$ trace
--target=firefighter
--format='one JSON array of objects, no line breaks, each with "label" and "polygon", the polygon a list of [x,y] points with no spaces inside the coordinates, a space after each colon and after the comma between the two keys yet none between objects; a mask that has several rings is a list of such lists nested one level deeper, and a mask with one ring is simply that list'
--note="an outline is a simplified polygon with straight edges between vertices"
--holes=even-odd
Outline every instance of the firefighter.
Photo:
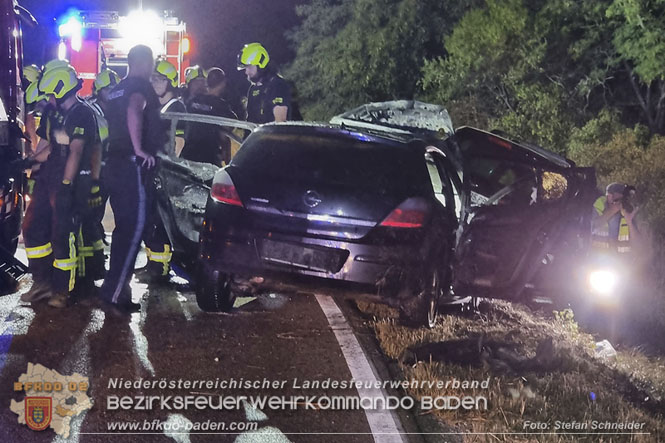
[{"label": "firefighter", "polygon": [[634,221],[634,217],[638,210],[630,202],[634,188],[621,183],[613,183],[607,186],[605,195],[598,198],[594,204],[594,215],[592,225],[592,247],[598,251],[608,251],[626,254],[632,252],[632,245],[639,241],[640,234]]},{"label": "firefighter", "polygon": [[248,121],[261,124],[271,122],[282,122],[292,119],[291,90],[289,84],[273,69],[267,50],[259,43],[251,43],[244,46],[238,56],[237,70],[244,70],[251,85],[248,92],[246,108]]},{"label": "firefighter", "polygon": [[24,66],[22,72],[22,89],[25,91],[30,84],[37,82],[40,78],[42,73],[41,69],[37,66],[33,64],[33,65]]},{"label": "firefighter", "polygon": [[26,111],[26,123],[25,128],[26,136],[30,142],[31,146],[31,151],[27,157],[20,162],[20,169],[31,169],[26,184],[26,194],[31,196],[34,190],[34,186],[38,175],[41,163],[45,162],[50,152],[48,143],[44,143],[40,144],[40,138],[37,133],[37,127],[48,105],[48,98],[39,89],[37,80],[29,85],[25,91]]},{"label": "firefighter", "polygon": [[[30,65],[23,68],[23,77],[22,75],[24,95],[26,101],[28,113],[26,113],[25,126],[26,135],[31,144],[31,149],[34,150],[38,142],[38,138],[36,135],[36,128],[38,124],[35,106],[42,99],[38,100],[41,95],[38,89],[38,82],[41,76],[41,69],[34,65]],[[30,93],[27,89],[31,89]]]},{"label": "firefighter", "polygon": [[109,93],[120,81],[119,75],[110,69],[103,69],[97,76],[93,84],[93,95],[86,102],[94,112],[97,125],[98,139],[99,145],[94,148],[93,167],[91,176],[92,182],[87,208],[81,219],[81,231],[79,237],[79,270],[78,275],[80,282],[76,284],[81,288],[80,295],[96,291],[94,281],[101,280],[105,277],[105,257],[104,253],[105,233],[102,222],[108,197],[108,193],[103,189],[102,182],[103,165],[106,157],[108,138],[108,125],[105,115]]},{"label": "firefighter", "polygon": [[146,191],[147,175],[156,165],[155,155],[165,142],[159,115],[160,103],[149,81],[154,71],[153,51],[145,45],[137,45],[130,50],[128,56],[128,75],[115,87],[110,95],[107,116],[109,127],[108,161],[105,166],[106,183],[115,220],[115,227],[112,237],[110,267],[102,287],[102,298],[112,306],[117,313],[137,312],[141,305],[132,301],[130,282],[146,222],[146,212],[150,205],[148,199],[152,197]]},{"label": "firefighter", "polygon": [[[143,274],[148,282],[155,284],[169,282],[170,266],[172,255],[172,247],[162,221],[159,215],[153,187],[148,187],[145,192],[151,196],[150,200],[151,204],[148,209],[143,237],[148,261]],[[150,79],[153,88],[159,99],[162,112],[186,112],[185,105],[177,96],[178,77],[177,68],[166,60],[159,60],[155,66],[155,70]],[[182,150],[184,129],[180,123],[176,129],[176,152],[179,144]],[[170,121],[161,120],[161,129],[166,141],[170,130]]]},{"label": "firefighter", "polygon": [[107,109],[108,103],[108,97],[112,90],[121,80],[118,74],[114,71],[108,68],[103,70],[97,75],[93,84],[93,95],[90,102],[98,106],[102,115],[104,115]]},{"label": "firefighter", "polygon": [[155,66],[155,70],[151,78],[151,83],[159,99],[162,106],[162,112],[186,112],[186,108],[184,103],[177,94],[178,90],[178,72],[176,67],[171,63],[166,60],[158,60]]},{"label": "firefighter", "polygon": [[108,97],[114,87],[120,82],[120,78],[116,72],[110,69],[103,69],[97,76],[93,84],[93,94],[89,101],[91,107],[95,110],[97,118],[100,139],[102,144],[102,154],[100,165],[101,171],[93,171],[95,180],[91,191],[90,204],[92,210],[96,221],[96,237],[94,240],[94,254],[103,257],[103,249],[99,250],[99,240],[106,244],[105,235],[105,231],[103,225],[103,220],[108,199],[108,192],[103,188],[104,176],[104,166],[107,158],[108,146],[108,123],[106,118],[106,114],[108,107]]},{"label": "firefighter", "polygon": [[25,218],[23,228],[27,254],[34,281],[32,290],[24,295],[23,300],[32,301],[42,298],[49,298],[48,304],[53,307],[61,308],[66,306],[76,283],[78,262],[77,247],[77,235],[80,231],[79,220],[86,207],[91,185],[92,164],[93,152],[99,141],[94,112],[76,96],[82,84],[71,66],[46,69],[39,83],[39,89],[48,96],[51,106],[40,127],[39,134],[50,146],[50,153],[36,184],[33,199]]},{"label": "firefighter", "polygon": [[[159,60],[156,64],[155,71],[151,77],[151,83],[159,99],[161,107],[161,112],[172,112],[183,113],[187,112],[186,106],[182,99],[178,95],[178,72],[175,66],[166,60]],[[179,122],[176,129],[176,156],[179,155],[184,145],[184,139],[185,127],[184,122]],[[170,122],[164,119],[163,124],[165,132],[168,134],[170,130]]]},{"label": "firefighter", "polygon": [[188,104],[190,100],[199,95],[206,93],[207,85],[206,78],[207,80],[207,73],[203,68],[197,65],[186,68],[185,73],[185,81],[186,85],[185,94],[185,103]]},{"label": "firefighter", "polygon": [[[209,163],[219,166],[229,163],[231,158],[231,143],[226,131],[222,128],[212,127],[208,124],[202,123],[190,122],[187,131],[185,147],[182,152],[182,158],[194,161]],[[201,94],[192,98],[188,104],[187,110],[191,113],[223,117],[233,119],[237,119],[236,115],[232,110],[230,106],[222,97],[227,81],[226,76],[223,70],[217,67],[209,69],[207,77],[207,94]]]}]

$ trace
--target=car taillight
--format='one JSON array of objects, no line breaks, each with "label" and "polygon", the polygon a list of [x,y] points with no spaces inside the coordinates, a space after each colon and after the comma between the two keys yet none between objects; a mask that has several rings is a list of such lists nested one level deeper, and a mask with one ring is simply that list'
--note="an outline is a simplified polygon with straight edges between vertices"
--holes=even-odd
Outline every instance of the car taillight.
[{"label": "car taillight", "polygon": [[379,226],[397,228],[419,228],[423,226],[429,211],[429,207],[426,201],[420,198],[409,198],[392,211],[380,224]]},{"label": "car taillight", "polygon": [[211,197],[215,200],[219,202],[236,206],[243,206],[242,202],[229,174],[225,170],[221,170],[216,173],[213,182],[211,192]]}]

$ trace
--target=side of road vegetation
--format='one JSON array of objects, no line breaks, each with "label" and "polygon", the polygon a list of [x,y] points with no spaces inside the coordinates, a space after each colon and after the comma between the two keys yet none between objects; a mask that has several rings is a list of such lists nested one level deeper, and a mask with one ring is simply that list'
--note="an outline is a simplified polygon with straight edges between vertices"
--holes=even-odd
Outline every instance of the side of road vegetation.
[{"label": "side of road vegetation", "polygon": [[[428,396],[485,396],[488,400],[488,410],[421,410],[419,415],[432,415],[461,432],[477,434],[465,436],[464,441],[527,441],[550,442],[576,441],[613,442],[621,441],[648,442],[663,441],[665,437],[665,358],[651,357],[634,348],[619,349],[615,357],[601,357],[592,336],[581,331],[569,310],[548,317],[532,312],[529,308],[500,301],[482,302],[477,312],[443,314],[434,330],[416,329],[401,325],[397,319],[397,313],[383,306],[359,302],[357,307],[371,322],[381,349],[390,360],[398,376],[407,381],[490,380],[489,389],[437,388],[408,388],[405,393],[419,399]],[[635,432],[647,432],[651,435],[616,436],[604,435],[564,435],[565,430],[554,430],[557,421],[564,423],[588,423],[589,427],[593,421],[613,423],[643,423],[643,429]],[[525,429],[528,422],[548,424],[549,430]],[[544,433],[536,435],[505,435],[522,432]],[[595,432],[590,429],[584,430],[570,430],[566,432]]]}]

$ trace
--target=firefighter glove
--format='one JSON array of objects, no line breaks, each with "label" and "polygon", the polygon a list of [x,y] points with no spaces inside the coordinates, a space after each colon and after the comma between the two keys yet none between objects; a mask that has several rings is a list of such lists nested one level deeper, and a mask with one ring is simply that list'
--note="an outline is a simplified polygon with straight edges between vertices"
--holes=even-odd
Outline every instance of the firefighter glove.
[{"label": "firefighter glove", "polygon": [[11,162],[12,167],[18,170],[23,171],[29,169],[38,162],[31,157],[25,157],[27,158],[17,159]]},{"label": "firefighter glove", "polygon": [[88,200],[88,205],[90,209],[95,209],[100,208],[103,202],[100,190],[100,184],[98,180],[94,180],[91,187],[90,194]]},{"label": "firefighter glove", "polygon": [[28,195],[32,195],[34,192],[34,185],[35,187],[36,180],[32,178],[28,178],[26,182],[26,192]]}]

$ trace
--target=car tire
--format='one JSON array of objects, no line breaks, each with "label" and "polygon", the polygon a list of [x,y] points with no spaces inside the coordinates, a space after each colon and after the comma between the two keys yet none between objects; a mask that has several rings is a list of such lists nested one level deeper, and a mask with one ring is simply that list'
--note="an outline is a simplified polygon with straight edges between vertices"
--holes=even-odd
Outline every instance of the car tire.
[{"label": "car tire", "polygon": [[429,290],[426,299],[427,314],[426,319],[426,326],[430,329],[435,328],[439,311],[439,303],[441,295],[441,279],[438,271],[434,271],[430,277],[429,286]]},{"label": "car tire", "polygon": [[235,293],[232,289],[232,278],[228,275],[218,271],[208,272],[202,269],[201,274],[197,280],[196,291],[196,298],[199,308],[206,312],[229,312],[232,310],[236,297]]},{"label": "car tire", "polygon": [[416,326],[425,326],[430,329],[435,326],[438,315],[441,292],[442,277],[440,271],[436,269],[432,269],[424,275],[417,287],[419,288],[417,296],[401,305],[401,313],[405,321],[409,324]]}]

